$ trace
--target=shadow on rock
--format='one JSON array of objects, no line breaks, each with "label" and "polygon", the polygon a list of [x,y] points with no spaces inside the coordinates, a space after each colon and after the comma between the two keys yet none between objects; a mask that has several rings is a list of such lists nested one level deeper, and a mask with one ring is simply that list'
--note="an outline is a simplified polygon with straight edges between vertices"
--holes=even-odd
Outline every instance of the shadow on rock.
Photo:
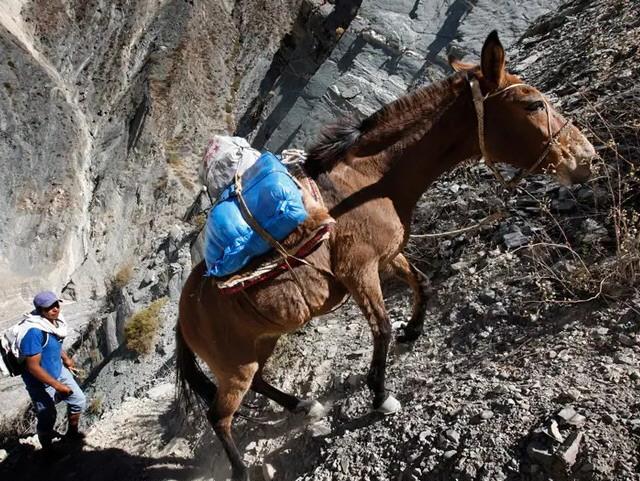
[{"label": "shadow on rock", "polygon": [[196,467],[192,464],[192,460],[173,456],[149,457],[133,455],[121,449],[115,448],[100,449],[88,446],[82,443],[68,444],[61,442],[54,444],[52,451],[47,453],[30,445],[20,444],[15,440],[12,446],[5,446],[9,456],[0,464],[0,479],[19,479],[23,481],[39,481],[43,480],[54,481],[78,480],[87,481],[110,481],[116,479],[132,481],[138,480],[153,481],[168,480],[189,480],[197,476]]}]

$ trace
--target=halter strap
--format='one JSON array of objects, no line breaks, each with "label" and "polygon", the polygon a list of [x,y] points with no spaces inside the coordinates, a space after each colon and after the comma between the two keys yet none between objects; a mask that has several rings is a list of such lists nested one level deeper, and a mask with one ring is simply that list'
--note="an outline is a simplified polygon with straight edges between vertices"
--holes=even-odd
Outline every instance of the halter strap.
[{"label": "halter strap", "polygon": [[477,77],[468,75],[467,78],[471,89],[473,101],[477,117],[479,147],[486,164],[503,187],[510,191],[526,176],[527,176],[537,169],[547,156],[551,149],[557,142],[557,138],[565,129],[571,123],[568,119],[559,130],[552,134],[549,104],[542,96],[547,117],[547,133],[548,139],[546,147],[533,165],[527,169],[523,169],[507,182],[487,154],[485,142],[484,121],[484,101],[488,99],[499,95],[515,87],[526,86],[524,83],[516,83],[489,93],[483,96]]}]

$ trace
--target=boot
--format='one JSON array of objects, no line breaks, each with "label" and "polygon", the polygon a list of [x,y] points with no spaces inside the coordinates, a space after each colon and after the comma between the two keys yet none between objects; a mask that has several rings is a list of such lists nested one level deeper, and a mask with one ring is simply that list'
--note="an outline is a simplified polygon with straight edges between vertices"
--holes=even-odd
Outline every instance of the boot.
[{"label": "boot", "polygon": [[79,430],[79,422],[81,413],[77,413],[73,414],[68,414],[68,427],[67,431],[65,435],[65,440],[75,442],[79,442],[85,439],[85,434]]}]

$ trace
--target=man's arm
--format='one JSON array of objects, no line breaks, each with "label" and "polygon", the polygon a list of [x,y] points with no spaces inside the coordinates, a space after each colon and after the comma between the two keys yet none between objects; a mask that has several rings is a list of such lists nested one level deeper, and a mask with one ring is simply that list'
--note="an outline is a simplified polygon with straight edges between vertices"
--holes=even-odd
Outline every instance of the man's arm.
[{"label": "man's arm", "polygon": [[75,368],[75,364],[72,358],[63,350],[61,352],[61,356],[63,364],[66,367],[73,370]]},{"label": "man's arm", "polygon": [[73,391],[67,386],[59,382],[43,369],[40,364],[41,358],[41,354],[25,357],[25,367],[30,374],[39,381],[49,385],[55,389],[59,393],[64,397],[71,395]]}]

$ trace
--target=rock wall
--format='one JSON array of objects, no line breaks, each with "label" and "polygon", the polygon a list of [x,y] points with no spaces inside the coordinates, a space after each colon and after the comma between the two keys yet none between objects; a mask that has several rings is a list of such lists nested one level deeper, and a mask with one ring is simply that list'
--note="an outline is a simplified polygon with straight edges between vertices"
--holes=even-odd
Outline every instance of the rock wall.
[{"label": "rock wall", "polygon": [[103,1],[9,0],[0,5],[0,206],[0,305],[8,318],[26,308],[34,290],[46,287],[64,291],[67,297],[82,299],[104,297],[111,280],[121,268],[138,266],[140,259],[151,250],[151,240],[164,237],[181,216],[196,192],[197,165],[206,139],[214,132],[232,132],[235,128],[235,112],[266,71],[283,36],[297,16],[301,0],[229,2],[212,0],[193,2],[178,0]]},{"label": "rock wall", "polygon": [[[343,19],[349,12],[326,18],[324,31],[338,39],[332,51],[323,59],[324,50],[318,39],[292,34],[291,43],[283,46],[275,57],[288,59],[283,65],[273,65],[270,72],[278,71],[278,75],[264,79],[259,95],[239,122],[238,134],[251,138],[254,146],[278,152],[289,146],[304,147],[314,140],[322,126],[345,114],[360,117],[368,115],[416,86],[444,77],[450,72],[446,59],[448,52],[461,57],[477,58],[483,41],[491,30],[497,29],[503,42],[508,47],[535,18],[560,4],[558,0],[539,0],[518,3],[508,0],[392,1],[362,0],[353,19],[346,28]],[[303,55],[313,43],[319,55]]]}]

